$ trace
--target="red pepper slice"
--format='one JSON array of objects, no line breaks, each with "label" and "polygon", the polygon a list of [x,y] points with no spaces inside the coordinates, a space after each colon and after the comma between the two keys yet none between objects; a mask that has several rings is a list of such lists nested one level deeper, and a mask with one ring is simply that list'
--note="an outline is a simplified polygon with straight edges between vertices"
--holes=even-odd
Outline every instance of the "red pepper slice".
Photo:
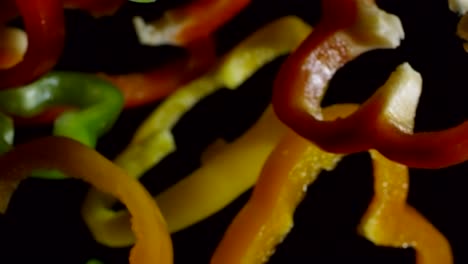
[{"label": "red pepper slice", "polygon": [[[411,101],[411,107],[416,107],[418,96],[414,97],[411,93],[405,94],[397,92],[404,90],[403,84],[397,89],[374,95],[357,111],[347,118],[330,121],[322,121],[320,104],[328,83],[338,69],[351,60],[368,50],[385,47],[395,47],[399,41],[390,40],[385,44],[385,37],[400,33],[396,21],[377,7],[372,0],[323,0],[323,19],[316,29],[288,59],[283,65],[275,81],[273,100],[274,109],[280,119],[299,134],[315,143],[321,148],[329,152],[340,153],[351,153],[364,151],[373,148],[392,160],[411,167],[428,168],[440,168],[460,163],[468,160],[468,122],[444,131],[413,134],[398,126],[406,121],[390,116],[392,111],[401,111],[401,106],[396,106],[388,100]],[[383,18],[390,22],[385,25],[378,24],[386,22],[378,18]],[[389,23],[393,23],[395,29],[393,33]],[[389,100],[386,96],[393,97]],[[371,30],[375,30],[374,36]]]},{"label": "red pepper slice", "polygon": [[70,8],[84,10],[96,17],[112,15],[127,1],[125,0],[64,0],[64,8]]},{"label": "red pepper slice", "polygon": [[65,32],[64,25],[64,16],[61,0],[15,0],[16,4],[23,19],[28,36],[28,45],[26,53],[22,61],[10,68],[0,71],[0,89],[6,89],[25,84],[34,80],[50,70],[56,63],[63,49]]},{"label": "red pepper slice", "polygon": [[167,96],[180,87],[203,74],[215,64],[216,60],[215,41],[211,38],[205,38],[190,44],[187,48],[189,54],[185,57],[170,63],[162,67],[151,70],[145,73],[135,73],[111,76],[107,75],[100,75],[110,81],[122,91],[124,95],[126,108],[136,107],[153,102]]},{"label": "red pepper slice", "polygon": [[198,39],[206,37],[210,35],[222,25],[231,19],[250,3],[250,0],[197,0],[189,3],[178,8],[167,11],[161,19],[146,24],[144,20],[140,17],[135,17],[134,22],[137,34],[142,44],[154,46],[165,44],[184,46]]},{"label": "red pepper slice", "polygon": [[[104,74],[99,74],[99,76],[111,82],[120,89],[124,96],[125,104],[125,108],[131,108],[141,106],[161,99],[169,95],[180,87],[207,72],[215,63],[217,59],[214,40],[210,38],[205,38],[193,43],[188,46],[188,55],[164,66],[144,73],[133,73],[113,76]],[[29,118],[14,117],[15,124],[26,126],[42,124],[51,124],[62,112],[67,110],[62,107],[54,107],[37,116]]]}]

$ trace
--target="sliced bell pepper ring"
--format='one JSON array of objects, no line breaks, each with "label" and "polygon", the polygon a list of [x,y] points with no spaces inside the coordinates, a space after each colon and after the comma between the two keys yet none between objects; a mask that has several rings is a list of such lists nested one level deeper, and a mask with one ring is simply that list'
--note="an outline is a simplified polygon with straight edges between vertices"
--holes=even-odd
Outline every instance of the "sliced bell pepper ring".
[{"label": "sliced bell pepper ring", "polygon": [[[315,180],[322,170],[333,170],[343,155],[328,153],[322,150],[309,141],[299,136],[294,131],[289,131],[280,141],[268,158],[264,165],[251,197],[247,203],[234,219],[224,235],[211,260],[211,264],[265,263],[274,252],[274,248],[281,242],[293,227],[293,215],[296,207],[304,197],[307,186]],[[357,109],[357,105],[335,105],[324,109],[324,115],[327,120],[345,116]]]},{"label": "sliced bell pepper ring", "polygon": [[[299,134],[315,143],[324,150],[336,153],[352,153],[371,149],[375,149],[390,159],[408,166],[423,168],[440,168],[460,163],[468,160],[468,120],[457,126],[443,131],[412,134],[407,132],[403,123],[410,117],[404,112],[406,108],[412,109],[416,107],[419,93],[414,94],[414,81],[407,84],[402,82],[399,88],[391,89],[382,89],[369,99],[361,108],[348,118],[326,122],[321,120],[320,103],[329,81],[337,70],[350,60],[370,49],[396,47],[404,33],[397,17],[388,14],[378,8],[373,1],[357,0],[323,0],[323,20],[317,28],[285,62],[276,78],[273,96],[273,105],[280,119]],[[409,71],[409,66],[405,66],[399,71]]]},{"label": "sliced bell pepper ring", "polygon": [[[65,105],[80,108],[78,111],[69,111],[62,114],[55,120],[53,133],[56,135],[65,136],[77,140],[86,145],[92,147],[96,145],[97,138],[109,130],[117,119],[121,111],[123,103],[123,98],[120,92],[111,84],[97,77],[88,74],[61,72],[52,72],[35,82],[17,89],[0,91],[0,111],[10,115],[14,115],[26,117],[35,115],[41,112],[48,107],[56,105]],[[54,172],[33,174],[36,176],[48,178],[64,178],[64,175]]]},{"label": "sliced bell pepper ring", "polygon": [[[165,100],[137,131],[132,141],[125,151],[114,161],[135,177],[139,177],[149,168],[153,166],[171,152],[176,149],[170,129],[184,113],[193,105],[204,96],[223,86],[234,90],[252,75],[254,71],[281,54],[285,54],[296,47],[312,29],[296,17],[284,17],[264,27],[239,45],[224,58],[223,62],[214,71],[182,88]],[[241,154],[239,147],[258,146],[262,141],[247,143],[251,136],[249,136],[263,126],[251,129],[242,139],[226,146],[215,158],[204,157],[202,161],[205,165],[181,182],[168,189],[156,198],[163,201],[168,219],[168,223],[171,233],[180,230],[197,222],[221,209],[247,189],[254,178],[249,178],[255,168],[247,164],[244,169],[251,171],[230,188],[226,185],[226,196],[216,200],[206,193],[199,197],[200,192],[205,192],[207,188],[199,189],[191,186],[204,186],[207,181],[218,182],[229,181],[228,177],[216,179],[218,170],[224,168],[222,161],[237,163],[242,161],[247,162],[244,156],[252,154],[252,160],[258,160],[268,154],[264,147],[256,149],[249,148],[252,152]],[[129,245],[132,241],[128,235],[129,229],[122,229],[118,223],[125,222],[126,215],[117,216],[106,223],[94,217],[102,211],[110,211],[115,201],[111,198],[100,193],[95,190],[91,190],[86,198],[82,213],[85,220],[92,233],[105,237],[109,237],[105,234],[113,235],[120,234],[119,242],[122,246]],[[182,210],[178,210],[174,204],[180,205],[185,203]],[[264,131],[265,135],[270,135],[276,131]],[[206,203],[193,203],[199,200],[206,200]],[[241,161],[239,154],[243,155]],[[188,189],[193,189],[189,194]]]},{"label": "sliced bell pepper ring", "polygon": [[[171,239],[167,230],[166,224],[156,204],[143,186],[133,178],[129,176],[121,169],[95,151],[73,140],[59,137],[45,137],[17,146],[12,150],[4,155],[0,156],[0,167],[2,171],[0,178],[0,207],[2,214],[6,210],[11,196],[21,180],[28,176],[32,171],[40,169],[51,169],[60,170],[65,174],[86,181],[98,189],[121,200],[127,207],[132,217],[132,228],[137,242],[131,251],[129,259],[131,264],[172,264],[173,260]],[[99,217],[106,218],[111,216],[103,214]]]},{"label": "sliced bell pepper ring", "polygon": [[24,22],[28,38],[28,42],[27,49],[22,61],[10,68],[6,69],[0,70],[0,89],[5,89],[17,87],[28,83],[38,78],[51,69],[55,65],[61,54],[63,48],[65,31],[64,24],[64,16],[61,0],[16,0],[15,2]]},{"label": "sliced bell pepper ring", "polygon": [[167,44],[171,45],[184,46],[195,40],[209,36],[221,26],[231,19],[250,3],[250,0],[194,0],[185,5],[175,9],[169,10],[164,13],[163,17],[148,24],[140,17],[134,17],[134,24],[140,43],[144,45],[157,46]]},{"label": "sliced bell pepper ring", "polygon": [[409,182],[408,167],[391,161],[387,159],[375,150],[370,151],[374,166],[374,197],[359,227],[359,233],[374,243],[380,246],[403,247],[401,248],[412,247],[416,250],[416,264],[449,264],[453,263],[453,258],[449,242],[433,225],[412,207],[406,203],[407,196],[409,188]]},{"label": "sliced bell pepper ring", "polygon": [[[163,215],[168,224],[169,232],[173,233],[188,227],[206,218],[220,210],[254,185],[264,163],[270,153],[287,130],[285,126],[276,118],[270,106],[256,124],[238,139],[231,143],[225,143],[220,146],[215,143],[215,147],[208,148],[201,158],[202,166],[190,175],[155,197]],[[82,215],[87,225],[95,236],[104,237],[120,237],[117,241],[126,242],[131,242],[131,231],[129,227],[120,225],[110,228],[115,223],[128,222],[128,214],[116,214],[114,219],[100,219],[95,216],[112,210],[114,201],[93,189],[86,198],[83,206]]]}]

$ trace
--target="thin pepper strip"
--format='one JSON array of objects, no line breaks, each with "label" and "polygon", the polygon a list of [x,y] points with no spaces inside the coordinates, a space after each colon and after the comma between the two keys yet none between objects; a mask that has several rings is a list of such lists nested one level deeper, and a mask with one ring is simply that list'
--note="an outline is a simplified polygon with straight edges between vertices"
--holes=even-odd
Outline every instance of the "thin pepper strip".
[{"label": "thin pepper strip", "polygon": [[276,78],[273,96],[273,105],[278,116],[282,121],[302,136],[310,140],[326,151],[337,153],[353,153],[373,149],[377,150],[389,159],[411,167],[428,168],[440,168],[460,163],[468,160],[468,120],[458,126],[442,131],[410,134],[405,127],[400,125],[406,117],[403,109],[417,107],[417,95],[404,92],[413,89],[403,82],[396,90],[381,89],[363,104],[361,108],[348,118],[327,122],[321,120],[320,104],[328,83],[336,71],[346,63],[366,51],[377,48],[396,47],[404,33],[397,17],[388,14],[379,9],[372,0],[328,0],[323,2],[323,18],[317,28],[285,62]]},{"label": "thin pepper strip", "polygon": [[[54,135],[65,136],[76,140],[88,146],[92,147],[96,146],[97,138],[109,130],[117,119],[121,111],[123,103],[123,98],[121,94],[113,85],[94,76],[87,74],[63,72],[52,72],[33,83],[27,85],[17,89],[13,89],[4,91],[0,91],[0,111],[7,114],[26,117],[35,115],[54,105],[63,105],[76,107],[80,110],[63,112],[55,121],[53,131]],[[49,173],[40,173],[34,176],[50,178],[65,178],[60,174],[51,172]]]},{"label": "thin pepper strip", "polygon": [[166,11],[162,18],[151,22],[147,24],[142,17],[134,17],[134,25],[141,44],[150,46],[169,45],[184,46],[198,39],[208,37],[221,26],[231,19],[247,6],[251,0],[194,0],[178,8]]},{"label": "thin pepper strip", "polygon": [[[299,136],[294,131],[289,131],[280,141],[268,158],[264,165],[251,197],[247,203],[233,220],[224,235],[211,260],[211,264],[265,263],[274,252],[275,247],[283,240],[293,227],[293,216],[295,209],[304,197],[307,186],[315,181],[322,170],[333,170],[341,159],[342,155],[325,152],[309,141]],[[324,115],[327,120],[345,116],[357,109],[357,105],[335,105],[324,109]]]},{"label": "thin pepper strip", "polygon": [[[155,164],[175,149],[173,138],[170,132],[172,125],[194,104],[201,99],[200,91],[204,92],[203,96],[207,95],[206,91],[211,91],[217,87],[225,86],[230,89],[235,89],[252,75],[254,71],[281,54],[285,54],[296,47],[312,29],[298,18],[289,16],[273,22],[257,32],[239,45],[225,57],[222,64],[207,76],[199,79],[173,94],[153,113],[137,131],[131,143],[123,153],[116,159],[116,163],[136,177],[140,176],[150,167]],[[210,154],[204,155],[202,162],[206,164],[182,181],[165,191],[156,198],[162,202],[171,232],[178,231],[199,221],[221,209],[247,189],[257,176],[254,172],[255,167],[247,165],[249,161],[244,159],[245,155],[252,155],[251,160],[259,160],[267,154],[266,146],[255,148],[264,141],[258,140],[250,142],[251,134],[265,126],[253,128],[239,140],[222,148],[216,158],[209,158]],[[118,223],[126,221],[126,215],[120,215],[106,223],[94,217],[101,211],[110,211],[115,201],[111,198],[106,196],[94,190],[90,190],[83,206],[82,215],[93,234],[105,237],[120,235],[118,241],[121,246],[129,245],[132,241],[128,234],[128,229],[119,228]],[[240,179],[235,184],[227,178],[218,178],[224,167],[221,162],[229,162],[235,163],[246,162],[238,166],[250,172]],[[226,187],[225,196],[215,200],[210,196],[208,191],[217,190],[209,187],[208,181],[217,182],[223,186],[222,182],[231,182]],[[265,140],[270,139],[266,135],[273,135],[280,131],[263,131]],[[198,200],[204,200],[206,203],[193,203]],[[216,80],[222,84],[212,82],[216,75]],[[199,189],[192,186],[206,187]],[[247,152],[242,154],[241,148]]]},{"label": "thin pepper strip", "polygon": [[[155,197],[162,213],[168,224],[169,232],[173,233],[188,227],[210,216],[223,208],[254,185],[261,170],[263,163],[285,133],[287,129],[275,116],[271,107],[269,107],[255,125],[233,142],[220,145],[214,143],[214,147],[210,146],[201,157],[202,166],[180,181]],[[82,211],[83,219],[93,234],[107,240],[119,241],[124,246],[132,241],[130,226],[116,225],[114,223],[128,222],[128,214],[120,213],[113,219],[101,219],[96,216],[109,211],[112,212],[113,200],[96,191],[92,190],[85,199]]]},{"label": "thin pepper strip", "polygon": [[416,254],[416,264],[449,264],[453,263],[453,258],[450,245],[446,238],[423,216],[415,209],[406,203],[409,187],[409,182],[408,167],[391,161],[387,159],[375,150],[371,150],[370,153],[372,158],[374,169],[374,196],[370,205],[361,222],[359,229],[359,233],[374,243],[380,246],[403,247],[401,248],[414,247]]},{"label": "thin pepper strip", "polygon": [[[173,260],[171,239],[167,231],[166,224],[156,204],[143,186],[133,178],[129,176],[121,169],[95,151],[73,140],[59,137],[45,137],[18,146],[4,155],[0,156],[0,166],[2,170],[0,178],[0,212],[4,213],[8,205],[11,196],[21,180],[27,177],[31,171],[39,169],[53,169],[60,170],[65,174],[85,181],[102,191],[118,198],[124,203],[132,215],[132,228],[136,239],[136,243],[131,251],[129,259],[131,264],[172,264]],[[104,218],[110,216],[103,214]]]},{"label": "thin pepper strip", "polygon": [[126,108],[136,107],[153,102],[167,96],[173,92],[206,72],[215,64],[217,60],[214,40],[211,38],[205,38],[192,43],[187,46],[187,55],[159,68],[154,69],[143,73],[133,73],[121,75],[112,75],[100,74],[100,76],[111,82],[122,91],[124,95]]},{"label": "thin pepper strip", "polygon": [[227,55],[217,66],[205,75],[178,90],[165,100],[143,123],[137,130],[127,148],[114,161],[132,175],[138,177],[170,153],[175,150],[175,146],[171,130],[178,120],[198,102],[205,97],[224,87],[235,89],[254,74],[258,69],[280,56],[287,53],[296,48],[312,29],[297,17],[288,16],[277,20],[265,26],[243,41],[231,51]]},{"label": "thin pepper strip", "polygon": [[55,65],[61,54],[63,48],[65,31],[64,24],[64,17],[61,0],[15,0],[16,4],[23,19],[28,37],[28,43],[26,52],[22,61],[10,68],[1,70],[0,73],[0,89],[5,89],[17,87],[28,83],[35,80],[51,69]]}]

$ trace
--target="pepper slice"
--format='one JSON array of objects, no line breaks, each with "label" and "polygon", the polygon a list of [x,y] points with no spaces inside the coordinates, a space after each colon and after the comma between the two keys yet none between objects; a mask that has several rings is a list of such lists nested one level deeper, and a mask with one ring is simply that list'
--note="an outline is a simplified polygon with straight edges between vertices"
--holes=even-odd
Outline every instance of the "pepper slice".
[{"label": "pepper slice", "polygon": [[184,46],[198,39],[208,37],[221,26],[231,19],[250,3],[250,0],[195,0],[178,8],[166,11],[161,19],[146,24],[143,18],[139,17],[134,17],[134,24],[140,43],[144,45],[156,46],[168,44],[169,45]]},{"label": "pepper slice", "polygon": [[[131,251],[129,259],[131,264],[172,264],[173,260],[171,240],[164,221],[156,204],[143,186],[133,178],[129,176],[121,169],[95,151],[75,141],[66,138],[56,137],[45,137],[18,146],[4,155],[0,156],[0,165],[2,172],[0,179],[0,206],[1,212],[5,212],[11,196],[21,180],[28,176],[31,171],[39,169],[53,169],[60,170],[65,174],[85,181],[102,191],[118,198],[125,204],[132,215],[132,226],[137,242]],[[99,216],[105,218],[110,216],[103,214]]]},{"label": "pepper slice", "polygon": [[100,76],[111,82],[123,92],[125,100],[125,107],[128,108],[140,106],[149,103],[153,102],[167,96],[179,88],[205,73],[217,62],[214,39],[210,38],[205,38],[192,43],[187,47],[188,55],[164,66],[144,73],[133,73],[121,75],[113,75],[100,74]]},{"label": "pepper slice", "polygon": [[115,162],[130,174],[138,177],[170,153],[175,150],[175,144],[170,130],[182,116],[201,99],[224,87],[235,90],[257,70],[277,57],[288,53],[299,45],[311,30],[309,26],[296,17],[288,16],[277,20],[267,25],[259,30],[242,42],[226,55],[224,59],[212,70],[205,75],[181,88],[165,100],[143,123],[137,130],[132,140],[125,150],[116,158]]},{"label": "pepper slice", "polygon": [[[3,91],[0,91],[0,110],[6,114],[26,117],[35,115],[54,105],[64,105],[77,107],[82,109],[77,111],[69,111],[62,114],[55,120],[53,133],[56,135],[65,136],[76,140],[88,146],[93,147],[96,145],[97,138],[109,130],[117,119],[121,111],[123,103],[123,98],[120,92],[113,86],[109,83],[89,74],[62,72],[52,72],[35,82],[20,88]],[[54,172],[34,174],[34,176],[49,178],[64,178],[64,175]]]},{"label": "pepper slice", "polygon": [[6,89],[20,86],[33,81],[47,72],[55,65],[61,54],[63,48],[65,31],[64,24],[64,17],[61,0],[16,0],[15,2],[24,22],[28,38],[28,44],[26,52],[22,61],[10,68],[6,69],[0,71],[0,89]]},{"label": "pepper slice", "polygon": [[[264,165],[251,197],[247,203],[230,224],[215,252],[210,263],[214,264],[265,263],[274,252],[274,247],[282,241],[292,228],[294,211],[304,196],[306,187],[315,180],[323,169],[332,171],[343,155],[328,153],[322,150],[309,141],[299,136],[294,131],[289,131],[281,140],[270,155]],[[327,120],[348,115],[356,109],[357,105],[335,105],[324,109],[324,115]]]},{"label": "pepper slice", "polygon": [[[208,148],[202,156],[202,166],[190,175],[155,197],[162,213],[168,224],[169,232],[173,233],[188,227],[206,218],[220,210],[254,185],[264,162],[287,130],[285,126],[276,118],[270,106],[252,128],[251,128],[238,139],[231,143],[217,144]],[[118,235],[122,245],[130,243],[132,238],[130,229],[121,225],[110,227],[115,223],[128,222],[128,214],[116,214],[114,219],[100,219],[95,216],[109,211],[112,212],[113,200],[93,189],[87,196],[83,205],[82,216],[93,234],[100,237],[113,237],[115,242]]]},{"label": "pepper slice", "polygon": [[[391,160],[413,167],[426,168],[440,168],[460,163],[468,159],[468,120],[457,126],[443,131],[412,134],[408,132],[404,124],[412,116],[407,116],[404,110],[416,108],[418,94],[412,93],[415,83],[408,84],[403,83],[393,89],[382,89],[371,97],[361,108],[348,118],[327,122],[321,121],[320,102],[326,90],[327,83],[336,71],[347,62],[365,51],[380,47],[396,47],[402,34],[401,24],[397,17],[387,14],[378,8],[373,1],[363,1],[331,0],[323,2],[323,20],[318,27],[298,49],[283,65],[276,79],[273,98],[273,104],[280,119],[302,136],[310,140],[326,151],[337,153],[352,153],[371,149],[375,149]],[[334,8],[344,4],[346,8]]]},{"label": "pepper slice", "polygon": [[436,228],[415,209],[406,203],[407,196],[409,188],[409,182],[408,167],[391,161],[387,159],[375,150],[370,151],[374,167],[374,197],[359,226],[359,233],[374,243],[380,246],[403,247],[413,247],[416,252],[416,264],[449,264],[453,263],[453,258],[449,242]]}]

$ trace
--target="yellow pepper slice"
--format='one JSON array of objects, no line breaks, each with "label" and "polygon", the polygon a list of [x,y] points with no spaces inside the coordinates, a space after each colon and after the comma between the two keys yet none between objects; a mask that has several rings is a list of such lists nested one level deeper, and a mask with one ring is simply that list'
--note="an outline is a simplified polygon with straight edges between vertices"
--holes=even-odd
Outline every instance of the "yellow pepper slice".
[{"label": "yellow pepper slice", "polygon": [[[299,136],[294,131],[289,131],[281,140],[279,144],[273,151],[266,162],[250,199],[232,222],[215,252],[211,260],[211,264],[246,264],[265,263],[274,252],[275,246],[280,243],[292,228],[294,210],[303,198],[308,185],[312,183],[323,169],[332,170],[341,159],[342,155],[325,152],[307,140]],[[323,112],[325,120],[332,120],[338,117],[344,117],[357,109],[357,105],[337,105],[326,108]]]},{"label": "yellow pepper slice", "polygon": [[413,247],[416,252],[416,264],[449,264],[453,263],[453,258],[450,245],[446,238],[423,216],[415,209],[406,203],[409,185],[408,167],[391,161],[387,159],[375,150],[370,151],[374,166],[374,189],[375,195],[368,209],[363,218],[359,228],[359,232],[370,241],[380,246],[403,247]]},{"label": "yellow pepper slice", "polygon": [[236,89],[256,71],[279,56],[289,53],[299,45],[311,31],[311,27],[295,16],[287,16],[273,22],[260,29],[242,42],[226,55],[224,59],[208,74],[192,82],[178,90],[170,96],[149,116],[137,130],[132,140],[125,150],[116,158],[115,162],[130,174],[139,177],[176,148],[172,137],[171,130],[178,120],[198,102],[205,97],[224,87],[231,89]]},{"label": "yellow pepper slice", "polygon": [[[202,166],[191,174],[157,196],[156,200],[167,223],[170,232],[176,232],[200,221],[222,209],[240,195],[254,185],[265,161],[287,129],[277,118],[271,106],[270,106],[255,125],[235,141],[210,151],[209,155],[202,156]],[[133,243],[133,237],[129,225],[129,214],[125,211],[115,212],[112,217],[98,217],[102,214],[109,215],[114,211],[111,210],[112,202],[99,192],[91,191],[85,201],[82,213],[85,220],[92,233],[102,241],[107,241],[106,245],[110,244],[123,246]]]},{"label": "yellow pepper slice", "polygon": [[[271,61],[276,57],[291,51],[310,33],[311,28],[306,24],[296,17],[288,16],[273,22],[258,31],[234,48],[212,72],[180,89],[163,102],[144,123],[137,131],[129,146],[116,158],[116,163],[132,175],[138,177],[170,153],[176,149],[171,132],[172,128],[182,115],[188,111],[197,101],[223,87],[235,89],[253,74],[257,69]],[[168,220],[169,227],[172,232],[177,231],[203,219],[221,209],[247,189],[252,186],[256,179],[262,163],[276,143],[272,138],[280,135],[279,122],[270,118],[265,118],[266,123],[271,122],[267,129],[262,125],[251,130],[261,130],[269,136],[262,135],[266,140],[258,140],[259,132],[247,132],[258,137],[246,135],[234,143],[228,145],[222,153],[223,158],[217,156],[215,163],[211,161],[187,178],[160,195],[157,199],[162,201],[165,207],[163,214]],[[100,237],[100,242],[105,240],[109,242],[104,244],[109,245],[112,237],[112,246],[128,246],[134,241],[128,226],[129,222],[125,212],[114,213],[114,218],[103,219],[96,216],[104,212],[113,212],[111,208],[115,200],[92,189],[85,200],[82,213],[84,219],[94,236]],[[233,169],[219,162],[225,162],[240,164],[236,168],[241,169],[246,176],[242,178],[234,185],[226,185],[226,195],[217,199],[211,199],[214,195],[208,195],[207,190],[211,193],[216,189],[210,189],[207,181],[215,181],[219,176]],[[175,210],[174,204],[184,204],[184,210]],[[195,195],[199,195],[203,191],[204,196],[194,200]],[[202,189],[195,191],[196,186],[206,186]],[[182,194],[192,188],[191,194]],[[245,159],[246,155],[252,156],[252,160]],[[203,203],[194,203],[198,200],[203,200]],[[219,181],[226,181],[227,176]],[[191,210],[185,211],[186,207]],[[248,154],[242,152],[247,150]]]},{"label": "yellow pepper slice", "polygon": [[[121,169],[95,151],[73,140],[59,137],[45,137],[18,146],[0,157],[0,167],[2,171],[0,179],[0,208],[5,211],[11,196],[21,180],[27,177],[31,171],[39,169],[56,169],[67,175],[87,181],[99,190],[119,198],[127,207],[132,217],[132,228],[136,238],[136,243],[130,254],[130,264],[172,264],[173,260],[171,240],[164,220],[156,204],[143,186],[133,178],[129,176]],[[107,211],[99,216],[105,218],[112,216]]]}]

